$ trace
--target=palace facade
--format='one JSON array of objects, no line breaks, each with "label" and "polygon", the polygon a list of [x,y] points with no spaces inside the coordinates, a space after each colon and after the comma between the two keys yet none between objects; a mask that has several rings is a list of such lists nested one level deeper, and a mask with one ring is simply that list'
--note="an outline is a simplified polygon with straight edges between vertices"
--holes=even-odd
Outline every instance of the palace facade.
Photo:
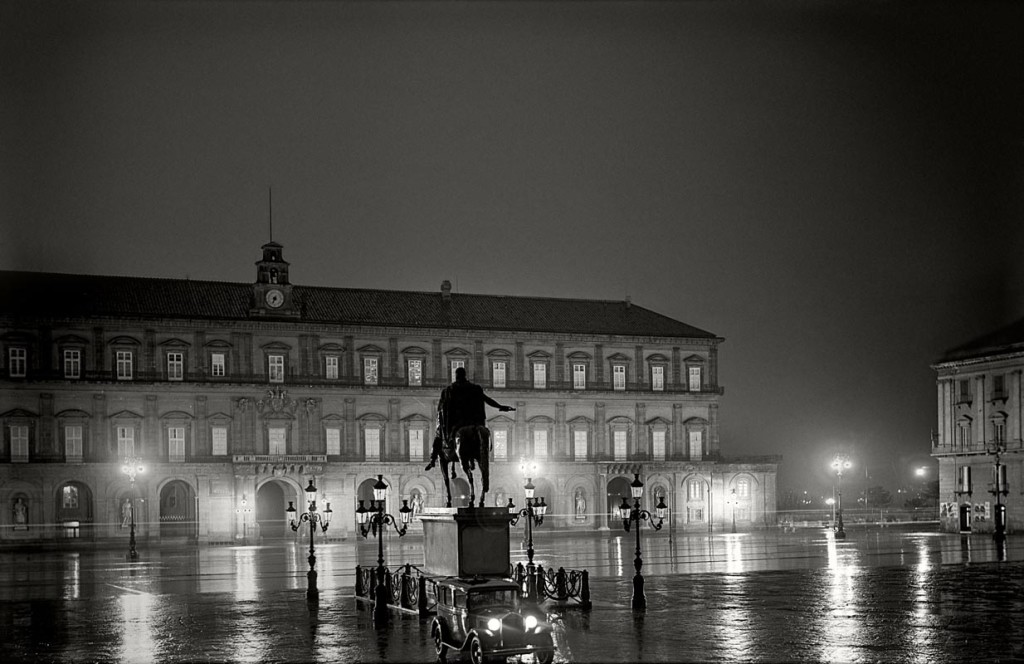
[{"label": "palace facade", "polygon": [[1022,446],[1022,423],[1024,419],[1024,392],[1021,387],[1024,368],[1024,318],[1010,325],[951,350],[932,367],[937,372],[938,428],[933,438],[932,454],[939,462],[940,499],[940,516],[944,529],[951,532],[994,532],[997,510],[1004,510],[1006,533],[1020,531],[1024,526],[1024,450]]},{"label": "palace facade", "polygon": [[[394,515],[405,499],[416,509],[444,505],[441,471],[424,471],[432,443],[437,397],[459,366],[492,397],[517,409],[507,414],[488,409],[492,439],[489,505],[524,504],[523,487],[527,474],[549,507],[545,525],[576,532],[622,527],[614,513],[637,473],[644,482],[648,510],[663,496],[671,509],[667,526],[676,532],[775,524],[777,456],[727,460],[720,454],[718,351],[723,338],[625,301],[454,294],[447,280],[436,293],[293,286],[280,244],[264,244],[253,284],[46,273],[0,272],[0,506],[2,543],[127,538],[128,517],[135,517],[139,541],[222,543],[294,536],[285,521],[285,507],[305,507],[305,488],[311,480],[332,508],[331,538],[353,536],[357,500],[369,501],[378,474],[389,484],[388,509]],[[464,504],[469,491],[460,467],[453,485],[456,506]],[[144,470],[132,480],[122,469],[127,458],[138,459]]]}]

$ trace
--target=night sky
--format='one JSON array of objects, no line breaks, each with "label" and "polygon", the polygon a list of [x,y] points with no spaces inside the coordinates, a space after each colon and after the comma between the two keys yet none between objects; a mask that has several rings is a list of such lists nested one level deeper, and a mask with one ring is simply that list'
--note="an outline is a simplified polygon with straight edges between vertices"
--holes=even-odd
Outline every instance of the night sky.
[{"label": "night sky", "polygon": [[937,415],[933,364],[945,351],[1024,315],[1024,3],[942,2],[252,2],[0,2],[0,268],[251,282],[268,232],[268,186],[273,188],[273,239],[284,245],[293,284],[432,291],[446,278],[462,293],[625,299],[725,337],[720,356],[722,448],[726,454],[783,454],[780,487],[825,491],[833,453],[850,452],[858,476],[893,489],[928,458]]}]

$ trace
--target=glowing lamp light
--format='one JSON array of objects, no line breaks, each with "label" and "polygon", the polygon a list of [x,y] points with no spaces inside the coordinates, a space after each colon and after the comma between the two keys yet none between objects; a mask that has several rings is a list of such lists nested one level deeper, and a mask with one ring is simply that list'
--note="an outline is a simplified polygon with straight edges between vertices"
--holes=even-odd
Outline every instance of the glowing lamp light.
[{"label": "glowing lamp light", "polygon": [[644,483],[640,479],[638,474],[634,473],[635,477],[634,481],[630,485],[631,493],[634,500],[638,500],[642,497],[644,488]]},{"label": "glowing lamp light", "polygon": [[623,496],[621,505],[619,507],[620,516],[623,521],[629,521],[632,509],[630,505],[629,505],[625,496]]},{"label": "glowing lamp light", "polygon": [[383,480],[381,474],[378,474],[377,482],[373,486],[374,500],[382,502],[385,500],[388,486]]}]

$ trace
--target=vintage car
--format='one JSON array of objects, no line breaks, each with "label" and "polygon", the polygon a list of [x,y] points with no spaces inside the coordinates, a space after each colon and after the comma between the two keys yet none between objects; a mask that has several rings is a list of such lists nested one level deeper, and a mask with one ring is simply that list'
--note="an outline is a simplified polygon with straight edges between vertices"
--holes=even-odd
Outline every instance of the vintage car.
[{"label": "vintage car", "polygon": [[449,649],[459,652],[468,650],[473,664],[481,664],[487,661],[503,662],[509,656],[531,654],[536,664],[548,664],[553,660],[555,648],[550,625],[543,620],[543,613],[520,605],[520,587],[511,579],[446,577],[436,581],[435,594],[437,613],[431,624],[431,633],[439,661],[444,662]]}]

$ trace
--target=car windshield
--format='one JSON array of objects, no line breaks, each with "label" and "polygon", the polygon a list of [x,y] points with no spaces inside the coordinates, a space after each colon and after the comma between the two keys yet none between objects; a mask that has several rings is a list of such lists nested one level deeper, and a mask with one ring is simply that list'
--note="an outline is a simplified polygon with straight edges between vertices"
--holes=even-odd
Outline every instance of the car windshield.
[{"label": "car windshield", "polygon": [[514,606],[516,602],[517,591],[511,590],[497,590],[473,593],[470,596],[470,608],[475,609],[496,606]]}]

